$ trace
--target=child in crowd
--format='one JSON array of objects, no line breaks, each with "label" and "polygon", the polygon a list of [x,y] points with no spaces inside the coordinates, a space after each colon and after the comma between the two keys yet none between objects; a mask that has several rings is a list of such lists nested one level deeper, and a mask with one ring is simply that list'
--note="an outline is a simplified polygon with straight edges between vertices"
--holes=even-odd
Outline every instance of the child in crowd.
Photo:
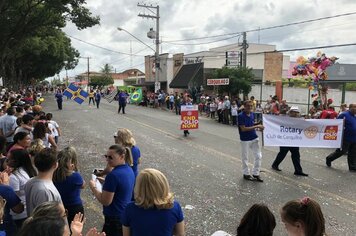
[{"label": "child in crowd", "polygon": [[155,169],[146,169],[141,171],[137,178],[135,189],[135,202],[129,203],[126,207],[122,217],[123,229],[123,235],[126,236],[155,235],[170,236],[172,235],[181,236],[185,235],[183,213],[180,204],[174,200],[173,194],[170,191],[168,180],[161,172]]},{"label": "child in crowd", "polygon": [[309,197],[305,197],[300,200],[293,200],[288,202],[282,207],[281,214],[282,221],[285,225],[286,230],[289,236],[325,236],[325,220],[319,204]]},{"label": "child in crowd", "polygon": [[[27,151],[23,149],[12,150],[10,156],[12,157],[8,159],[8,165],[12,170],[10,177],[10,186],[12,187],[16,194],[21,200],[26,208],[26,199],[24,189],[25,185],[29,179],[37,175],[37,172],[33,166],[29,155]],[[12,211],[11,212],[12,217],[16,225],[17,229],[20,229],[24,221],[28,216],[26,211],[21,212],[23,213],[18,214]]]},{"label": "child in crowd", "polygon": [[265,236],[273,236],[273,231],[276,226],[276,222],[275,218],[273,214],[266,205],[262,204],[254,204],[245,214],[241,220],[239,225],[237,228],[237,236],[250,236],[254,235]]},{"label": "child in crowd", "polygon": [[78,163],[76,150],[72,147],[67,147],[60,151],[57,157],[58,163],[58,167],[54,173],[53,177],[53,181],[61,196],[63,204],[68,211],[68,216],[67,216],[69,224],[73,220],[75,215],[80,212],[80,213],[84,214],[84,209],[82,201],[80,195],[81,191],[84,187],[85,183],[82,177],[78,171],[77,164]]},{"label": "child in crowd", "polygon": [[47,113],[46,115],[46,119],[48,124],[48,128],[49,128],[54,138],[56,144],[58,144],[59,136],[61,136],[61,130],[57,122],[53,120],[52,121],[53,116],[52,113]]},{"label": "child in crowd", "polygon": [[35,125],[32,133],[33,135],[33,139],[40,139],[42,140],[45,147],[48,148],[52,147],[54,149],[58,148],[53,137],[47,132],[47,128],[45,124],[45,123],[38,121]]}]

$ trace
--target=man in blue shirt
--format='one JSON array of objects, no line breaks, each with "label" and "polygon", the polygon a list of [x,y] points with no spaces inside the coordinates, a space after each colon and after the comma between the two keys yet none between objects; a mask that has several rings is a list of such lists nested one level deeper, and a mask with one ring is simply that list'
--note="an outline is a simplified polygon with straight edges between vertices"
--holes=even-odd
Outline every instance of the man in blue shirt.
[{"label": "man in blue shirt", "polygon": [[349,169],[352,173],[356,171],[356,103],[354,103],[349,105],[349,110],[345,112],[342,112],[338,117],[338,119],[344,119],[344,134],[343,139],[342,148],[337,149],[332,153],[326,157],[326,165],[331,168],[331,163],[343,155],[347,153],[348,155],[348,163]]},{"label": "man in blue shirt", "polygon": [[[258,137],[256,133],[256,129],[261,131],[264,129],[264,125],[254,123],[254,114],[252,111],[253,106],[253,102],[249,100],[244,102],[244,111],[238,115],[238,127],[240,136],[241,144],[242,158],[241,156],[242,161],[243,175],[244,179],[252,181],[264,182],[260,177],[260,171],[262,155],[260,149],[258,141]],[[254,162],[254,167],[252,171],[252,177],[248,165],[248,152],[249,148],[252,151],[255,159]]]},{"label": "man in blue shirt", "polygon": [[118,100],[119,104],[118,112],[119,114],[122,108],[122,113],[125,114],[126,101],[128,96],[125,91],[121,91],[118,96]]}]

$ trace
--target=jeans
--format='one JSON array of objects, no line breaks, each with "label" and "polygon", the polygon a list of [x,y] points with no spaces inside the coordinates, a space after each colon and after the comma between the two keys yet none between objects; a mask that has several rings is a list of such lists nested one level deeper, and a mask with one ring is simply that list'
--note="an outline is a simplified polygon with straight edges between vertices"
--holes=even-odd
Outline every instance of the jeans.
[{"label": "jeans", "polygon": [[99,108],[100,100],[95,100],[97,108]]},{"label": "jeans", "polygon": [[122,225],[120,221],[119,217],[107,216],[105,216],[105,222],[102,231],[106,233],[106,236],[122,236],[123,234],[122,229]]},{"label": "jeans", "polygon": [[241,141],[241,147],[242,155],[241,160],[242,158],[242,164],[243,174],[246,175],[250,175],[250,171],[248,165],[248,155],[249,149],[251,150],[254,157],[254,166],[252,170],[252,175],[255,175],[259,177],[262,158],[262,154],[260,150],[259,143],[258,144],[259,139],[257,137],[256,139],[249,141]]},{"label": "jeans", "polygon": [[73,220],[75,215],[80,212],[84,215],[84,210],[83,205],[79,204],[81,205],[65,206],[66,210],[67,208],[68,213],[67,218],[69,226]]},{"label": "jeans", "polygon": [[119,114],[122,108],[122,113],[125,114],[125,109],[126,103],[121,103],[120,101],[119,106],[118,112]]},{"label": "jeans", "polygon": [[62,100],[57,100],[57,105],[59,110],[62,110]]},{"label": "jeans", "polygon": [[340,149],[341,148],[336,149],[333,153],[329,154],[326,158],[327,161],[331,162],[337,159],[343,155],[347,154],[348,165],[350,170],[356,170],[356,143],[351,143],[344,141],[342,144],[342,148]]},{"label": "jeans", "polygon": [[302,168],[300,164],[300,156],[299,147],[280,147],[280,150],[276,157],[275,161],[273,162],[272,166],[278,167],[279,165],[284,159],[289,151],[291,152],[291,156],[293,164],[295,171],[295,173],[301,173],[303,172]]}]

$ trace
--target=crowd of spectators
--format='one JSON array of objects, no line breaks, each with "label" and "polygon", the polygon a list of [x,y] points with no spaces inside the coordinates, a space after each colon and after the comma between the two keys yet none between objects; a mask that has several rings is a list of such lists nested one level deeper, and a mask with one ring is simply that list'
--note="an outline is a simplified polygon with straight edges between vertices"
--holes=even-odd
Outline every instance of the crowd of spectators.
[{"label": "crowd of spectators", "polygon": [[[24,91],[17,93],[4,90],[1,95],[2,104],[0,122],[0,235],[26,235],[33,236],[51,235],[56,236],[83,235],[84,215],[85,206],[81,198],[81,191],[86,185],[78,169],[78,160],[79,156],[74,147],[66,147],[60,150],[58,145],[62,133],[58,123],[53,120],[53,114],[44,112],[32,97],[33,91]],[[131,131],[122,127],[115,132],[113,145],[109,145],[105,157],[108,165],[103,169],[94,172],[102,186],[100,190],[96,181],[90,179],[89,187],[98,202],[103,205],[104,224],[102,230],[90,229],[85,235],[90,236],[117,235],[132,236],[145,235],[185,235],[185,227],[183,211],[178,201],[174,199],[168,180],[162,172],[156,169],[148,168],[140,171],[141,154]],[[287,202],[281,210],[281,217],[289,235],[313,235],[320,236],[325,234],[325,222],[319,204],[309,198]],[[237,235],[272,235],[276,224],[275,217],[265,204],[254,204],[241,220],[236,231]],[[208,115],[214,117],[217,110],[221,123],[237,124],[237,114],[242,106],[235,101],[231,102],[226,95],[223,99],[217,99],[218,103],[210,102]],[[168,108],[179,114],[180,104],[192,102],[190,96],[182,94],[175,97],[172,93],[168,100]],[[206,112],[207,103],[201,109]],[[216,105],[216,109],[211,110]]]}]

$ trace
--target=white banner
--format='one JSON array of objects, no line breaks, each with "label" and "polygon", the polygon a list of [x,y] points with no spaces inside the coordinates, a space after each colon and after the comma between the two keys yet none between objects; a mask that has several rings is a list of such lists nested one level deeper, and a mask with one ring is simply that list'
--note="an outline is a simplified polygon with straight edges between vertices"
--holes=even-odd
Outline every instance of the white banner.
[{"label": "white banner", "polygon": [[314,119],[294,118],[286,116],[263,115],[263,124],[265,128],[263,132],[264,146],[278,146],[301,147],[337,148],[341,147],[343,131],[343,120],[339,119]]}]

